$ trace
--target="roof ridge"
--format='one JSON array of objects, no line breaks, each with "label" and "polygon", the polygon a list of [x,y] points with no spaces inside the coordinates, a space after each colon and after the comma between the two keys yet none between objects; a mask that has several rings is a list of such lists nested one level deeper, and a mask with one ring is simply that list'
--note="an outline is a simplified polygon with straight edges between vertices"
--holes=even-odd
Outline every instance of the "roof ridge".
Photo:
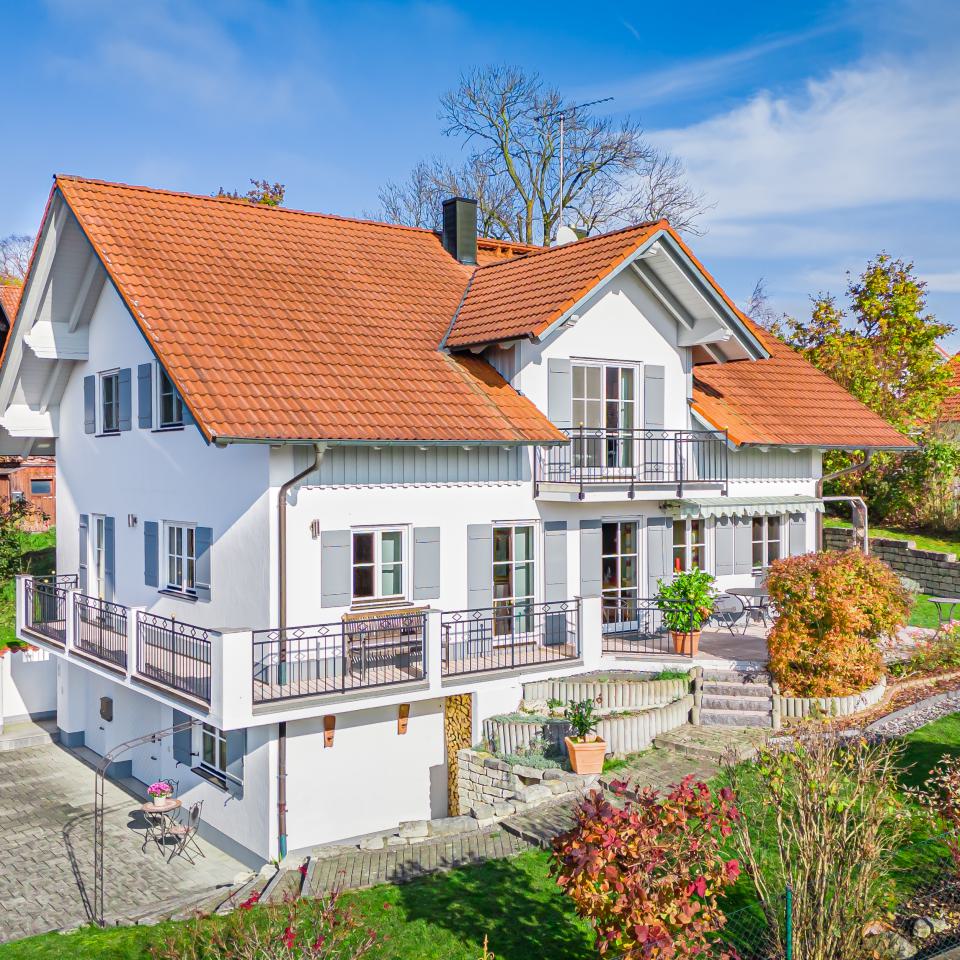
[{"label": "roof ridge", "polygon": [[664,217],[654,221],[643,221],[599,234],[583,238],[574,242],[557,246],[547,246],[538,248],[521,258],[515,258],[477,266],[477,270],[486,270],[512,263],[529,262],[536,257],[569,249],[582,249],[582,246],[626,232],[647,229],[661,224],[668,225],[668,221]]}]

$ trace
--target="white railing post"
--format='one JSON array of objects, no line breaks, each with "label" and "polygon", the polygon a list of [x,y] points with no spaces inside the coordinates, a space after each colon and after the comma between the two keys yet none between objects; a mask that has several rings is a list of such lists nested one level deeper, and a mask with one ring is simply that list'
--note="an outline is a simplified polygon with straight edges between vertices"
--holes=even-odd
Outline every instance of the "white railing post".
[{"label": "white railing post", "polygon": [[64,641],[65,651],[69,652],[74,647],[75,641],[75,601],[79,591],[73,588],[69,588],[66,592],[64,611],[65,617],[65,622]]},{"label": "white railing post", "polygon": [[139,615],[140,612],[146,612],[146,606],[128,607],[127,622],[127,674],[131,677],[137,673],[137,646]]},{"label": "white railing post", "polygon": [[17,574],[15,580],[15,635],[21,639],[23,635],[22,631],[27,621],[26,612],[26,582],[33,579],[29,575],[23,574]]},{"label": "white railing post", "polygon": [[439,691],[442,683],[442,664],[443,660],[442,643],[443,636],[441,623],[442,611],[438,609],[428,609],[426,616],[426,636],[425,667],[431,691]]},{"label": "white railing post", "polygon": [[598,597],[584,597],[579,599],[579,609],[580,651],[584,666],[587,670],[600,668],[602,653],[602,599]]}]

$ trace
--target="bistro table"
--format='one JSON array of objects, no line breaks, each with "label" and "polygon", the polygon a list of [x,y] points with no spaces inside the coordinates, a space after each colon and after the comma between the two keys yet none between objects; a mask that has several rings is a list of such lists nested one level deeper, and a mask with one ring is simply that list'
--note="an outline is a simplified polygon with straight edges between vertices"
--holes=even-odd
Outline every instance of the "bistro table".
[{"label": "bistro table", "polygon": [[735,587],[729,588],[725,592],[739,598],[744,604],[745,619],[743,633],[747,630],[751,619],[761,619],[765,626],[769,626],[768,616],[769,612],[769,593],[766,587],[754,586],[752,587]]},{"label": "bistro table", "polygon": [[938,627],[942,628],[944,624],[952,621],[955,607],[960,606],[960,598],[938,597],[929,597],[929,602],[933,604],[937,609],[938,621]]},{"label": "bistro table", "polygon": [[182,804],[181,800],[168,797],[160,800],[150,800],[142,804],[140,808],[145,817],[147,824],[142,850],[145,851],[147,845],[152,839],[163,851],[166,836],[167,826],[175,812],[181,808]]}]

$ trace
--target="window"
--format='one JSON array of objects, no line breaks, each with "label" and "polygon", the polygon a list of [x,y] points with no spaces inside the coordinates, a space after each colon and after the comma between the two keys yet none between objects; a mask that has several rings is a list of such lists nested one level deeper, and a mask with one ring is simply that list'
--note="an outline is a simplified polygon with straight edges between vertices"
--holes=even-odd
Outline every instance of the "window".
[{"label": "window", "polygon": [[499,636],[528,631],[532,626],[530,608],[534,601],[535,588],[534,533],[533,525],[494,526],[493,535],[493,582],[494,634]]},{"label": "window", "polygon": [[227,759],[226,737],[222,731],[204,722],[201,733],[201,748],[200,759],[202,768],[226,781]]},{"label": "window", "polygon": [[177,523],[165,523],[166,558],[166,589],[187,593],[195,593],[196,585],[195,574],[196,546],[195,529],[193,525]]},{"label": "window", "polygon": [[695,568],[705,571],[707,562],[706,551],[705,520],[701,519],[686,518],[673,520],[673,568],[675,572],[689,571]]},{"label": "window", "polygon": [[183,405],[182,400],[171,379],[163,368],[157,365],[158,399],[158,423],[160,429],[183,426]]},{"label": "window", "polygon": [[380,529],[382,530],[354,531],[352,539],[352,576],[354,600],[381,600],[402,598],[405,594],[404,557],[404,532],[399,529]]},{"label": "window", "polygon": [[30,482],[30,489],[31,495],[50,495],[52,492],[52,479],[32,479]]},{"label": "window", "polygon": [[782,539],[784,526],[782,517],[778,515],[770,516],[753,516],[752,521],[752,567],[755,572],[760,571],[782,556]]},{"label": "window", "polygon": [[639,565],[637,523],[633,521],[618,521],[602,523],[602,602],[604,623],[636,620],[636,603],[638,592],[638,573]]},{"label": "window", "polygon": [[120,432],[119,371],[115,371],[100,374],[101,398],[101,433],[107,434]]},{"label": "window", "polygon": [[631,467],[634,462],[635,439],[633,433],[637,423],[637,368],[633,366],[573,364],[572,369],[572,413],[574,430],[582,424],[589,434],[584,439],[575,443],[574,459],[576,467]]},{"label": "window", "polygon": [[102,515],[93,515],[91,519],[93,526],[92,549],[92,566],[96,591],[95,596],[106,599],[106,518]]}]

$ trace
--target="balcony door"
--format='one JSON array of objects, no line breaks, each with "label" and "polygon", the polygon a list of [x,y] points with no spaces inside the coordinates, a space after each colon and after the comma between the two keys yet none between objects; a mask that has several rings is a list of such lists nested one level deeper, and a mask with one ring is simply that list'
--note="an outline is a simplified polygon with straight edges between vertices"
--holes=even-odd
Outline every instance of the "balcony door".
[{"label": "balcony door", "polygon": [[601,531],[602,571],[601,591],[602,603],[602,623],[606,629],[618,629],[635,624],[638,618],[637,609],[639,573],[639,554],[638,523],[634,521],[612,521],[602,523]]},{"label": "balcony door", "polygon": [[535,595],[535,538],[533,525],[525,524],[495,526],[493,530],[493,642],[508,643],[514,640],[516,634],[528,634],[533,628],[533,607]]},{"label": "balcony door", "polygon": [[[637,461],[637,446],[636,429],[639,421],[638,400],[639,368],[635,365],[581,362],[572,364],[572,414],[574,434],[573,451],[573,467],[603,476],[616,475],[621,472],[629,474]],[[578,434],[581,423],[583,427],[582,436]]]},{"label": "balcony door", "polygon": [[92,550],[92,568],[94,583],[94,595],[100,599],[108,599],[107,594],[107,550],[106,517],[101,515],[95,515],[91,518],[93,523]]}]

